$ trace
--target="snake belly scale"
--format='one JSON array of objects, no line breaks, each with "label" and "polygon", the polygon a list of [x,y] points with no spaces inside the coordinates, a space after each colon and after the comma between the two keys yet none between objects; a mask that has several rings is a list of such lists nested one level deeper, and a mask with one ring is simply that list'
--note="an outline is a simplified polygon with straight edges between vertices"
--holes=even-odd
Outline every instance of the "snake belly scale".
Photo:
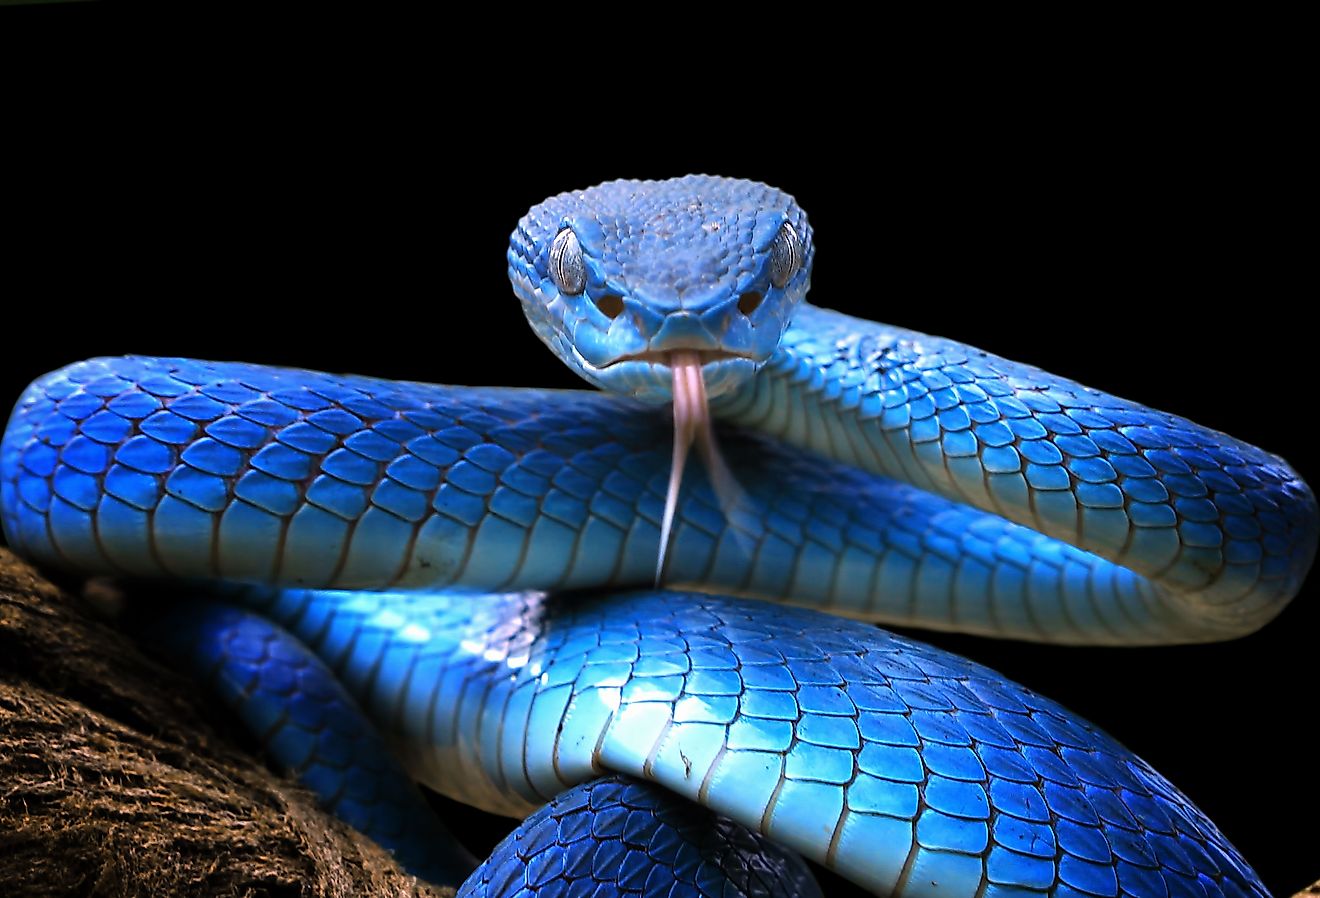
[{"label": "snake belly scale", "polygon": [[[565,362],[606,392],[444,387],[231,363],[133,357],[80,362],[37,380],[20,399],[0,445],[0,521],[13,548],[44,566],[219,590],[244,611],[194,613],[183,600],[154,626],[233,648],[213,655],[245,702],[309,650],[337,676],[344,697],[320,696],[367,712],[408,775],[477,807],[529,819],[466,883],[467,894],[813,894],[796,851],[883,895],[1266,895],[1253,871],[1206,817],[1160,775],[1089,723],[979,665],[862,622],[882,621],[1066,644],[1159,644],[1233,638],[1266,624],[1297,591],[1315,553],[1318,513],[1312,492],[1282,460],[1230,437],[966,346],[804,304],[814,253],[812,229],[792,198],[763,184],[695,176],[662,182],[615,182],[549,199],[528,212],[509,242],[510,278],[535,330]],[[664,575],[673,589],[651,588],[668,492],[671,432],[660,406],[674,399],[674,358],[698,370],[735,491],[698,467],[676,497]],[[296,736],[271,736],[303,763],[317,789],[343,798],[342,813],[427,873],[421,825],[384,820],[397,792],[317,766],[319,710]],[[290,717],[265,706],[272,734]]]}]

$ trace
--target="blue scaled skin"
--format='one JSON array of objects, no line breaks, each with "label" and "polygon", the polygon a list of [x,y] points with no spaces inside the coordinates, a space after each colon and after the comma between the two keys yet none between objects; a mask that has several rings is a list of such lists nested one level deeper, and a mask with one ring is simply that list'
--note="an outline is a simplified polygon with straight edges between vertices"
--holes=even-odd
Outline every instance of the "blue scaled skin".
[{"label": "blue scaled skin", "polygon": [[[713,593],[751,594],[872,620],[1061,643],[1152,644],[1228,639],[1265,625],[1296,592],[1315,554],[1318,510],[1310,490],[1281,458],[1192,423],[966,346],[802,304],[813,252],[810,226],[790,198],[761,184],[692,177],[669,182],[618,182],[552,199],[531,211],[511,238],[510,277],[538,333],[589,380],[626,394],[444,387],[231,363],[141,358],[89,360],[42,377],[21,398],[0,445],[0,521],[14,549],[50,568],[168,580],[244,582],[243,641],[233,643],[215,610],[163,629],[181,634],[260,732],[270,731],[285,694],[299,734],[267,743],[281,762],[308,771],[325,797],[405,796],[408,776],[484,809],[521,817],[567,793],[523,828],[468,889],[503,882],[511,894],[578,894],[575,876],[610,856],[627,884],[670,857],[702,858],[703,870],[789,870],[781,845],[824,864],[880,895],[1266,895],[1248,864],[1183,794],[1099,730],[1038,695],[960,657],[810,608],[775,607]],[[685,484],[675,516],[669,578],[704,592],[630,591],[651,584],[670,460],[668,425],[653,405],[671,395],[671,353],[698,353],[716,414],[742,428],[720,439],[744,495],[727,516],[701,470]],[[333,707],[369,716],[402,765],[362,777],[343,743],[323,736],[285,673],[263,666],[277,655],[303,672],[328,668],[348,692]],[[639,830],[592,829],[579,814],[607,772],[632,777],[621,801]],[[714,885],[685,867],[666,880],[730,894],[789,894],[807,888],[795,873],[771,886]],[[394,846],[413,868],[452,879],[462,854]],[[738,826],[739,866],[684,852]],[[690,825],[689,812],[636,782],[647,781],[723,815]],[[408,840],[431,824],[382,821],[359,824]],[[340,695],[307,677],[308,691]]]},{"label": "blue scaled skin", "polygon": [[503,842],[458,893],[461,898],[584,898],[626,896],[688,896],[710,898],[793,896],[817,898],[822,894],[801,859],[751,831],[653,786],[614,777],[589,781],[564,793],[539,810]]}]

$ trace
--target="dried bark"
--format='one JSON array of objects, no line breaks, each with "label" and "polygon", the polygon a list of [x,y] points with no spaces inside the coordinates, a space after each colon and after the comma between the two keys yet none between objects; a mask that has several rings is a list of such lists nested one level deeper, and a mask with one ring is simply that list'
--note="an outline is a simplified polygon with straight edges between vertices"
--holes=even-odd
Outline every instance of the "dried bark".
[{"label": "dried bark", "polygon": [[272,773],[208,722],[196,699],[197,687],[143,655],[124,634],[97,619],[92,603],[58,589],[6,550],[0,547],[0,893],[9,896],[288,896],[435,896],[453,893],[432,888],[403,872],[381,848],[320,809],[311,793]]}]

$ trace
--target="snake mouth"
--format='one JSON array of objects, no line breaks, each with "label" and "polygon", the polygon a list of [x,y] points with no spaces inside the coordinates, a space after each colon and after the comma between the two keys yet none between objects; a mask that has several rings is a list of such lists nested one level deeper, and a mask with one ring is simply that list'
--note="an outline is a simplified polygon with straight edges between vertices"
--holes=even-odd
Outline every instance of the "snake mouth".
[{"label": "snake mouth", "polygon": [[733,359],[754,360],[751,355],[723,350],[677,348],[669,350],[650,350],[621,356],[601,366],[596,370],[605,370],[626,362],[644,362],[673,367],[677,354],[682,354],[689,364],[694,360],[699,367],[715,362]]},{"label": "snake mouth", "polygon": [[728,394],[746,383],[761,366],[762,361],[750,354],[719,349],[691,349],[682,347],[663,350],[651,350],[618,356],[599,366],[584,358],[570,343],[568,347],[575,364],[586,379],[607,390],[650,404],[667,404],[673,400],[674,375],[681,357],[687,367],[700,373],[708,396],[713,399]]}]

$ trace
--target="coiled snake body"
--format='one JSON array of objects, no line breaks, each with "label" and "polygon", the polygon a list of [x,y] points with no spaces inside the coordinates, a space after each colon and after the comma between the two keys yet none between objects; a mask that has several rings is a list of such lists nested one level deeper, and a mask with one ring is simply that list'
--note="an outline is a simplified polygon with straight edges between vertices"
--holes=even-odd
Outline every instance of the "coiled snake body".
[{"label": "coiled snake body", "polygon": [[[384,749],[387,742],[407,773],[462,801],[529,820],[465,884],[468,894],[811,894],[815,884],[787,845],[882,895],[1266,895],[1253,872],[1210,822],[1151,767],[1058,705],[957,656],[810,608],[861,618],[1023,639],[1077,643],[1148,644],[1226,639],[1261,627],[1296,593],[1316,548],[1317,503],[1283,460],[1202,427],[972,348],[802,304],[813,258],[811,227],[790,196],[748,181],[695,177],[659,182],[616,182],[550,199],[529,212],[510,239],[510,277],[536,331],[575,370],[612,393],[444,387],[227,363],[148,358],[92,359],[40,378],[21,397],[0,447],[0,520],[11,546],[45,566],[173,581],[192,591],[224,589],[226,601],[177,602],[147,623],[239,707],[277,760],[297,770],[335,810],[425,875],[444,880],[467,872]],[[670,427],[654,405],[672,400],[706,454],[669,511]],[[716,445],[702,418],[707,396],[714,416],[732,426]],[[665,581],[702,592],[649,589],[660,551]],[[812,608],[771,607],[726,593],[789,601]],[[357,726],[360,705],[385,739]],[[319,678],[323,661],[344,686]]]}]

